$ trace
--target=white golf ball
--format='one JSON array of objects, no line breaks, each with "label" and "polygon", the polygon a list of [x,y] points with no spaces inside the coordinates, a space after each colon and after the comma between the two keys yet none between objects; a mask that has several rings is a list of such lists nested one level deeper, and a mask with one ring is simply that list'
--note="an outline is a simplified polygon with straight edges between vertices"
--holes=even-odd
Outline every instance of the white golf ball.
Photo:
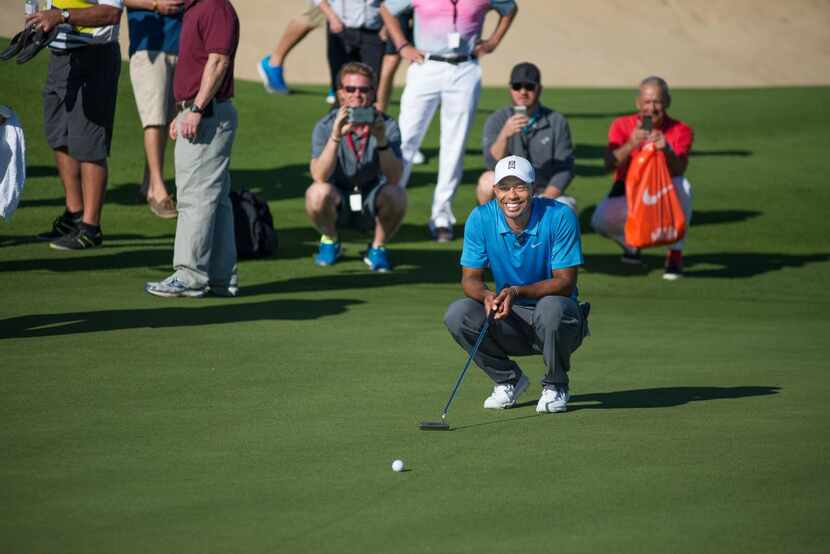
[{"label": "white golf ball", "polygon": [[404,467],[404,463],[401,459],[397,459],[393,461],[392,466],[393,471],[398,472],[399,472],[403,471]]}]

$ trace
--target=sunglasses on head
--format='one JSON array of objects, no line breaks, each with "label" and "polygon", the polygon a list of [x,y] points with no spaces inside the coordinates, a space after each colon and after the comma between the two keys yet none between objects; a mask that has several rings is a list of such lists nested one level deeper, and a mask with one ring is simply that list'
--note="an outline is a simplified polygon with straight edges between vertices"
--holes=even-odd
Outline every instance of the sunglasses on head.
[{"label": "sunglasses on head", "polygon": [[536,90],[537,85],[534,83],[511,83],[511,88],[515,91],[519,91],[523,89],[527,91],[532,92]]},{"label": "sunglasses on head", "polygon": [[359,91],[364,94],[369,93],[372,89],[372,87],[366,86],[343,86],[342,88],[348,93],[354,93]]}]

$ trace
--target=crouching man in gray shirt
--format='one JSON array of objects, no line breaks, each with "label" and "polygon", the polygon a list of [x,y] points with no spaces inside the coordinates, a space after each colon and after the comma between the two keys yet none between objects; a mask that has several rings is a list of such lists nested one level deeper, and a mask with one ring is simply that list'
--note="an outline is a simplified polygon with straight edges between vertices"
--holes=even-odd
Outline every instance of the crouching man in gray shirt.
[{"label": "crouching man in gray shirt", "polygon": [[563,194],[573,178],[574,157],[569,126],[563,115],[542,105],[539,101],[542,91],[540,70],[533,64],[525,62],[513,66],[510,79],[510,93],[512,104],[492,114],[485,123],[483,142],[483,153],[488,170],[481,175],[477,187],[477,198],[480,205],[493,199],[494,169],[497,162],[507,156],[514,155],[529,159],[535,171],[534,194],[560,200],[575,209],[575,200]]}]

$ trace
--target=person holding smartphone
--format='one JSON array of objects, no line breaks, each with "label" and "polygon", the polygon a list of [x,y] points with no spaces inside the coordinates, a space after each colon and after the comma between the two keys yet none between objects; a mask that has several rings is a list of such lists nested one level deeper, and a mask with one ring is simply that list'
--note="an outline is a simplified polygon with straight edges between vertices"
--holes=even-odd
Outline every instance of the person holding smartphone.
[{"label": "person holding smartphone", "polygon": [[[672,118],[666,113],[671,103],[669,87],[665,80],[657,76],[649,76],[641,81],[635,104],[637,113],[616,118],[609,128],[609,141],[605,156],[605,169],[614,172],[614,182],[608,194],[597,207],[591,219],[591,226],[600,234],[617,242],[623,249],[622,262],[635,265],[642,264],[640,251],[627,245],[625,241],[624,228],[627,215],[627,205],[625,193],[625,182],[631,160],[639,153],[643,145],[649,142],[664,152],[676,193],[685,213],[687,224],[692,220],[692,194],[690,182],[684,176],[688,166],[688,158],[693,142],[693,129],[683,122]],[[682,240],[669,246],[665,261],[663,279],[676,280],[683,275],[683,248],[686,241]]]},{"label": "person holding smartphone", "polygon": [[479,204],[485,204],[493,198],[494,174],[493,169],[498,161],[509,155],[518,155],[529,160],[535,169],[534,194],[560,200],[573,208],[576,202],[563,194],[573,178],[574,155],[568,122],[562,114],[542,105],[540,99],[542,91],[541,76],[538,67],[527,61],[514,66],[511,72],[509,90],[511,105],[492,114],[485,123],[482,145],[484,156],[488,169],[480,176],[477,187],[477,197]]},{"label": "person holding smartphone", "polygon": [[400,132],[395,121],[372,106],[375,100],[376,76],[371,67],[361,62],[350,62],[343,65],[337,78],[338,106],[318,121],[312,134],[312,155],[310,170],[313,182],[306,191],[305,201],[306,211],[313,225],[321,234],[319,249],[313,259],[318,266],[334,265],[343,254],[337,228],[348,226],[361,230],[373,230],[373,236],[363,259],[371,271],[386,272],[392,269],[385,244],[396,232],[406,212],[407,195],[400,183],[403,167]]}]

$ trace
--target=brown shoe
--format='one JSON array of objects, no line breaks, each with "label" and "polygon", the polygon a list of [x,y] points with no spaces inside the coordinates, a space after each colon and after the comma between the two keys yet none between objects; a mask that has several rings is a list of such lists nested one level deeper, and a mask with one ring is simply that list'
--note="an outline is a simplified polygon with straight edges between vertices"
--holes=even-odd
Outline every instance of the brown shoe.
[{"label": "brown shoe", "polygon": [[169,196],[160,202],[158,202],[151,198],[148,198],[149,209],[157,216],[161,218],[168,219],[177,218],[177,212],[175,203],[172,198]]}]

